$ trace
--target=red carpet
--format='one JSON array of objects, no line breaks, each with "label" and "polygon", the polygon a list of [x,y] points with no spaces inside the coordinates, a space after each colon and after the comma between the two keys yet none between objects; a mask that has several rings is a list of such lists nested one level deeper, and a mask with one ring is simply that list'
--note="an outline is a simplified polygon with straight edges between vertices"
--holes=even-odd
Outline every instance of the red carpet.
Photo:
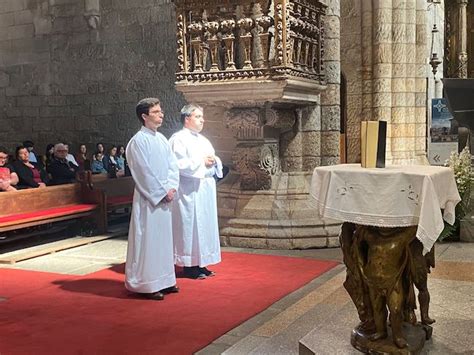
[{"label": "red carpet", "polygon": [[237,253],[224,253],[222,263],[213,267],[218,276],[202,280],[177,279],[182,292],[166,296],[165,301],[151,301],[131,296],[123,287],[123,265],[82,276],[74,276],[6,269],[0,269],[0,296],[8,299],[0,302],[0,355],[19,354],[190,354],[204,347],[220,336],[266,308],[287,294],[297,289],[336,265],[338,263],[308,259]]}]

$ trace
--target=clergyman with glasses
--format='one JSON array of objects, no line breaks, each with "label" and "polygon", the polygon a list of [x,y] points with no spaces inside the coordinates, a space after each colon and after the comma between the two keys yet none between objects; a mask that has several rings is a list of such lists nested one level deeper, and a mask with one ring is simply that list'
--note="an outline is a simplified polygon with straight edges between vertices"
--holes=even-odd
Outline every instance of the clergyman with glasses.
[{"label": "clergyman with glasses", "polygon": [[163,121],[164,115],[161,109],[159,98],[147,98],[139,101],[136,107],[136,114],[142,125],[141,129],[132,137],[127,146],[126,153],[128,163],[135,185],[130,226],[129,230],[127,255],[125,273],[125,285],[128,290],[140,294],[146,298],[154,300],[163,300],[166,294],[178,292],[174,267],[171,204],[179,185],[179,171],[176,159],[167,140],[161,133],[157,132]]}]

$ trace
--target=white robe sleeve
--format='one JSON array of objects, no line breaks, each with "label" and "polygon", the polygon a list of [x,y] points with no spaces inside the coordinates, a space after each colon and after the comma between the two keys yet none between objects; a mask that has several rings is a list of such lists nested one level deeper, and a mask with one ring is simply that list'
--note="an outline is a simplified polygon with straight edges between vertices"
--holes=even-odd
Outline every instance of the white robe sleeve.
[{"label": "white robe sleeve", "polygon": [[215,171],[215,175],[219,178],[222,178],[223,176],[223,167],[221,159],[219,157],[215,156],[216,163],[214,167]]},{"label": "white robe sleeve", "polygon": [[[127,157],[130,170],[134,179],[136,189],[154,206],[156,207],[166,195],[169,190],[168,188],[172,183],[174,186],[174,182],[160,180],[157,174],[153,170],[149,163],[150,152],[147,152],[140,142],[135,141],[131,141],[127,149],[126,155]],[[163,166],[166,168],[167,162],[163,156]],[[154,152],[155,155],[158,152]],[[174,177],[173,180],[177,178]]]},{"label": "white robe sleeve", "polygon": [[204,157],[199,156],[195,155],[193,156],[189,153],[187,148],[188,144],[187,144],[180,139],[180,137],[172,137],[170,140],[171,147],[176,157],[180,173],[180,175],[188,177],[192,177],[201,179],[207,176],[207,169],[204,163]]},{"label": "white robe sleeve", "polygon": [[169,168],[168,179],[168,183],[167,187],[168,191],[172,189],[178,190],[179,186],[179,177],[180,173],[177,160],[171,149],[170,145],[168,143],[168,153],[169,158],[168,160]]}]

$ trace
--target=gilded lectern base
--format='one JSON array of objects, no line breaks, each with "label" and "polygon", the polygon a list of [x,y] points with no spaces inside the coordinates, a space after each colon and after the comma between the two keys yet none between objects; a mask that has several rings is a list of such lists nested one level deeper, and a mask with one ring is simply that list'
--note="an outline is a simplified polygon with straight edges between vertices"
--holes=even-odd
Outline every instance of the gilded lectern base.
[{"label": "gilded lectern base", "polygon": [[[351,342],[354,347],[363,352],[373,354],[415,354],[422,349],[425,341],[431,337],[432,329],[429,325],[436,321],[429,316],[430,296],[427,283],[428,273],[435,264],[433,248],[428,254],[423,255],[423,245],[416,238],[416,226],[397,228],[385,228],[357,225],[345,222],[341,228],[340,241],[346,267],[346,278],[344,285],[356,307],[361,323],[353,332]],[[418,307],[420,311],[420,323],[418,323],[415,311]],[[418,306],[416,300],[416,289],[418,293]]]},{"label": "gilded lectern base", "polygon": [[392,334],[390,325],[388,328],[388,334],[387,338],[374,341],[367,338],[369,337],[357,328],[352,331],[351,339],[351,343],[353,347],[366,354],[383,355],[387,354],[400,355],[412,355],[419,354],[423,348],[426,340],[430,339],[432,334],[432,327],[418,323],[415,325],[408,323],[403,323],[403,332],[406,338],[408,345],[406,348],[400,349],[392,342]]}]

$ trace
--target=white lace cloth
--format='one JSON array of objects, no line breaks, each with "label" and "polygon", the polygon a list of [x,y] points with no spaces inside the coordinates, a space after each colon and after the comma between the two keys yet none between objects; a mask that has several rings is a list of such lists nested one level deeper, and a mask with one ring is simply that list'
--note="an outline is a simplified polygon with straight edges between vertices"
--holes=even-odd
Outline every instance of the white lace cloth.
[{"label": "white lace cloth", "polygon": [[[395,227],[418,226],[416,236],[423,244],[425,254],[431,249],[444,227],[443,219],[450,224],[454,224],[455,216],[455,206],[461,200],[456,185],[453,171],[449,168],[430,166],[388,166],[383,169],[361,168],[360,164],[344,164],[338,165],[314,168],[310,192],[318,203],[320,216],[363,225],[369,225],[381,227]],[[440,212],[444,208],[444,215]]]}]

